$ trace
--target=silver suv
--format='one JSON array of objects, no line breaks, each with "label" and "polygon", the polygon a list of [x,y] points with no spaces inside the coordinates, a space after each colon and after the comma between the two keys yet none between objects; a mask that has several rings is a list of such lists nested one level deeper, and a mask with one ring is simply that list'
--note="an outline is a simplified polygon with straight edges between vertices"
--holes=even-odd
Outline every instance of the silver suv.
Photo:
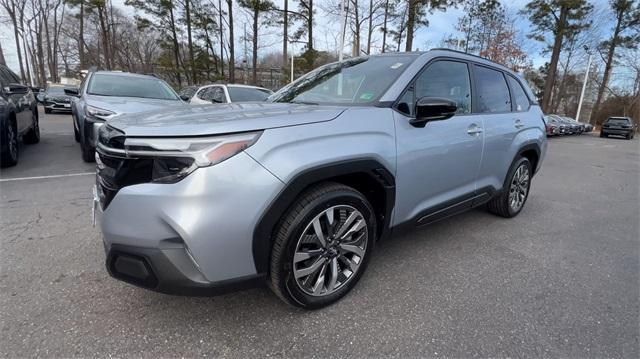
[{"label": "silver suv", "polygon": [[187,295],[214,294],[267,282],[278,296],[295,307],[318,308],[337,301],[353,288],[364,273],[376,242],[400,227],[419,227],[481,205],[499,216],[514,217],[524,208],[533,176],[539,168],[546,150],[545,127],[539,105],[523,81],[508,69],[481,58],[443,49],[422,53],[398,53],[352,59],[318,68],[272,95],[267,103],[237,104],[183,108],[113,117],[100,129],[96,160],[98,169],[94,208],[102,229],[109,273],[117,279],[164,293]]}]

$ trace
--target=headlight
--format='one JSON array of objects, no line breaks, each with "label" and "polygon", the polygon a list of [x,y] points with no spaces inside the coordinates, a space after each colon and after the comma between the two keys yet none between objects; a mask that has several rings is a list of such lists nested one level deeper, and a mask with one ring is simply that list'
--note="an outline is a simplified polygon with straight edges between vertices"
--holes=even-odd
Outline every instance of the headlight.
[{"label": "headlight", "polygon": [[201,138],[127,138],[124,145],[126,156],[132,158],[148,158],[153,160],[152,182],[163,183],[174,183],[185,177],[199,167],[212,166],[232,157],[250,146],[257,141],[262,132],[247,133]]},{"label": "headlight", "polygon": [[112,111],[99,108],[93,106],[87,105],[86,108],[86,113],[91,117],[100,120],[105,121],[116,114],[116,113]]}]

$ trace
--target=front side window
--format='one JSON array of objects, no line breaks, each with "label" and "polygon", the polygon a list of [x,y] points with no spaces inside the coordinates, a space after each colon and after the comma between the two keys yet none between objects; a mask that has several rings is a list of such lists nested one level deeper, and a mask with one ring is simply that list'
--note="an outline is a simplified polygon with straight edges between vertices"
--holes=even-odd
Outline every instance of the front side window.
[{"label": "front side window", "polygon": [[397,55],[366,57],[360,57],[346,60],[340,63],[333,63],[316,69],[270,96],[268,100],[274,102],[282,102],[324,104],[351,104],[374,105],[387,90],[415,59],[418,55],[405,54]]},{"label": "front side window", "polygon": [[402,97],[397,106],[398,110],[412,116],[416,115],[414,108],[416,101],[424,97],[434,97],[445,98],[456,102],[458,108],[456,114],[466,114],[471,113],[471,91],[469,71],[466,63],[444,60],[446,61],[438,61],[429,65],[424,72],[420,74],[413,85],[405,93]]},{"label": "front side window", "polygon": [[511,76],[507,76],[513,95],[515,102],[517,112],[528,111],[530,106],[530,102],[528,97],[525,92],[518,80],[517,80]]},{"label": "front side window", "polygon": [[126,76],[110,74],[94,74],[89,81],[87,93],[93,95],[123,97],[132,97],[171,100],[179,100],[177,94],[163,81],[158,79],[134,76]]},{"label": "front side window", "polygon": [[477,86],[478,108],[478,112],[485,113],[511,112],[511,103],[509,90],[503,74],[499,71],[482,66],[475,66],[474,70]]},{"label": "front side window", "polygon": [[198,98],[205,101],[212,101],[215,87],[208,87],[199,91],[197,95]]},{"label": "front side window", "polygon": [[210,89],[212,90],[211,100],[216,102],[219,103],[224,103],[228,102],[226,101],[223,89],[220,87],[215,87]]}]

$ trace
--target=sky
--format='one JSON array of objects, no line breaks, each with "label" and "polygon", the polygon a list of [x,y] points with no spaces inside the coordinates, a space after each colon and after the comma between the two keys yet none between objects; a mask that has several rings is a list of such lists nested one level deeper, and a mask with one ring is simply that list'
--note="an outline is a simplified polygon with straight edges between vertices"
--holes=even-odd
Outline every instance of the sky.
[{"label": "sky", "polygon": [[[449,8],[446,12],[438,12],[428,15],[429,26],[420,28],[416,31],[414,41],[414,48],[422,50],[440,46],[443,39],[451,34],[457,34],[455,27],[459,18],[464,15],[462,9]],[[542,47],[540,43],[526,39],[526,35],[529,31],[530,23],[522,16],[518,15],[518,11],[524,8],[528,0],[502,0],[503,4],[516,20],[517,29],[526,50],[535,67],[543,65],[547,58],[541,54]],[[335,51],[337,34],[339,33],[339,21],[322,16],[316,16],[316,24],[314,40],[315,46],[321,50]],[[0,39],[8,66],[17,73],[19,69],[13,34],[13,27],[8,24],[0,24]],[[278,35],[274,33],[271,40],[267,35],[261,42],[262,46],[268,45],[260,50],[262,54],[281,51],[281,46]],[[244,20],[249,21],[248,17],[241,13],[234,19],[236,26],[236,32],[240,37]],[[597,7],[606,7],[606,0],[594,0],[590,1]],[[124,0],[113,0],[115,5],[125,9]],[[318,7],[328,0],[317,0],[314,4]],[[281,5],[283,0],[274,0],[275,5]],[[345,53],[350,50],[348,42],[345,46]],[[6,18],[5,14],[0,14],[0,18]],[[242,57],[242,50],[240,50],[238,55]],[[301,45],[296,45],[296,52]],[[290,0],[290,4],[296,1]],[[134,13],[130,9],[129,13]]]}]

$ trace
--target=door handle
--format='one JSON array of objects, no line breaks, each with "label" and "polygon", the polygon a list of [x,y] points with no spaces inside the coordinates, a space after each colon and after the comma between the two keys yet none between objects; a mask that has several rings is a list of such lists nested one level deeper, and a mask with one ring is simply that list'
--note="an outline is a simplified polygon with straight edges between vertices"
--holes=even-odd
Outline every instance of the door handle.
[{"label": "door handle", "polygon": [[514,126],[518,129],[519,129],[525,126],[520,119],[516,119],[515,122]]},{"label": "door handle", "polygon": [[475,136],[483,132],[483,129],[479,127],[475,124],[471,124],[468,128],[467,133],[472,136]]}]

